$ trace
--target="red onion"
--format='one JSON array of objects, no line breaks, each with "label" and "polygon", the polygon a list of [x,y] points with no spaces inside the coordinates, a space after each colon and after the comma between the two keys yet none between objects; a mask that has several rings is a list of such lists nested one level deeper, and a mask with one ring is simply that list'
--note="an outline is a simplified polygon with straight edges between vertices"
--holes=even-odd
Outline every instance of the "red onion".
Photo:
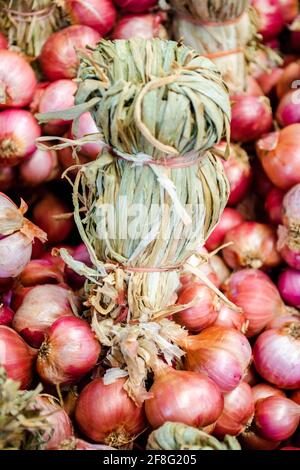
[{"label": "red onion", "polygon": [[292,88],[293,83],[300,79],[300,60],[292,60],[292,62],[286,65],[281,76],[278,81],[276,88],[276,92],[279,99],[283,97],[286,93],[290,91]]},{"label": "red onion", "polygon": [[46,151],[37,149],[25,162],[20,165],[19,169],[20,175],[22,182],[26,184],[35,186],[48,181],[54,179],[58,176],[59,172],[57,153],[52,150]]},{"label": "red onion", "polygon": [[72,305],[76,305],[76,301],[74,295],[67,289],[57,285],[46,284],[39,286],[34,286],[26,293],[20,306],[16,311],[13,321],[13,328],[22,335],[29,344],[34,347],[39,348],[50,328],[55,321],[60,318],[73,315]]},{"label": "red onion", "polygon": [[222,245],[227,232],[231,229],[241,224],[244,219],[242,215],[235,209],[229,208],[227,206],[224,210],[220,218],[220,220],[208,238],[205,244],[206,250],[212,251],[221,245]]},{"label": "red onion", "polygon": [[298,0],[279,0],[279,2],[281,6],[283,17],[285,23],[289,23],[293,21],[296,17],[298,14],[299,9],[298,6]]},{"label": "red onion", "polygon": [[[44,91],[40,99],[39,106],[39,113],[44,113],[60,111],[67,109],[74,106],[74,96],[77,90],[77,85],[74,81],[66,79],[60,79],[62,80],[57,80],[50,84]],[[62,135],[68,128],[70,121],[65,121],[61,119],[56,119],[44,125],[45,134],[56,135]]]},{"label": "red onion", "polygon": [[[287,269],[279,276],[278,285],[279,291],[284,301],[288,304],[294,307],[300,308],[300,272],[293,269]],[[300,321],[300,315],[299,318]]]},{"label": "red onion", "polygon": [[277,188],[272,188],[268,193],[265,202],[265,209],[268,215],[269,221],[275,225],[277,225],[282,223],[282,204],[284,196],[284,192],[281,190]]},{"label": "red onion", "polygon": [[47,234],[49,243],[53,244],[62,242],[69,236],[73,229],[73,219],[67,215],[66,218],[57,219],[56,216],[60,216],[69,213],[69,208],[64,202],[53,194],[47,192],[44,197],[34,206],[32,215],[33,221],[43,229]]},{"label": "red onion", "polygon": [[247,383],[241,382],[234,390],[224,396],[224,409],[220,417],[217,421],[214,433],[217,437],[223,438],[226,434],[231,435],[237,435],[241,433],[252,419],[254,412],[254,403],[251,388]]},{"label": "red onion", "polygon": [[23,57],[19,54],[10,50],[0,49],[0,108],[17,107],[25,107],[31,102],[37,85],[37,81],[33,69]]},{"label": "red onion", "polygon": [[19,381],[23,389],[27,388],[31,383],[33,372],[33,366],[37,351],[35,351],[29,347],[21,337],[12,329],[6,326],[0,325],[0,363],[5,369],[9,377],[14,380]]},{"label": "red onion", "polygon": [[197,372],[176,370],[163,364],[155,366],[154,374],[155,374],[154,382],[149,392],[152,396],[145,403],[145,410],[147,418],[152,428],[157,428],[164,424],[166,421],[179,422],[192,426],[201,427],[207,426],[215,422],[221,415],[223,408],[223,398],[217,385],[210,379],[204,375]]},{"label": "red onion", "polygon": [[40,414],[45,417],[51,428],[42,434],[41,439],[45,443],[41,445],[43,450],[54,450],[64,441],[71,438],[73,435],[73,428],[70,419],[65,411],[57,402],[57,400],[49,395],[40,395],[35,399],[34,409],[40,410]]},{"label": "red onion", "polygon": [[216,321],[214,323],[215,326],[220,326],[228,328],[233,328],[244,333],[247,329],[247,322],[245,316],[242,312],[238,312],[232,309],[225,304],[220,307]]},{"label": "red onion", "polygon": [[239,440],[242,446],[242,449],[251,450],[257,450],[261,451],[274,450],[281,444],[277,441],[271,441],[263,438],[257,434],[257,430],[251,426],[243,432],[241,434],[239,437]]},{"label": "red onion", "polygon": [[28,208],[23,200],[19,209],[7,196],[0,192],[0,278],[13,278],[18,276],[30,260],[32,249],[32,243],[35,237],[44,242],[46,239],[46,234],[23,216]]},{"label": "red onion", "polygon": [[[70,135],[71,139],[72,138],[80,139],[86,136],[95,134],[99,134],[99,131],[94,120],[88,111],[80,116],[78,123],[77,135]],[[80,152],[91,160],[96,159],[103,149],[105,145],[101,140],[99,135],[99,141],[88,143],[83,144],[80,148]],[[73,163],[74,163],[73,157],[72,159]],[[66,150],[71,150],[67,148]]]},{"label": "red onion", "polygon": [[52,384],[69,384],[77,382],[79,380],[96,365],[101,349],[100,344],[94,335],[88,323],[78,318],[70,316],[60,318],[53,323],[48,331],[47,339],[42,344],[39,351],[37,362],[37,370],[42,380]]},{"label": "red onion", "polygon": [[281,397],[286,397],[285,393],[283,391],[276,388],[266,383],[260,383],[252,387],[252,392],[255,404],[258,400],[264,399],[268,397],[274,396]]},{"label": "red onion", "polygon": [[254,336],[264,329],[265,326],[276,316],[285,312],[285,307],[276,287],[267,275],[261,271],[254,269],[244,269],[232,274],[225,284],[224,288],[227,297],[242,309],[248,322],[247,335],[249,337]]},{"label": "red onion", "polygon": [[52,34],[47,40],[42,49],[39,59],[42,70],[45,76],[50,80],[56,80],[66,78],[75,78],[77,73],[78,59],[75,49],[83,48],[87,45],[94,46],[99,41],[101,37],[98,32],[88,26],[80,25],[73,25]]},{"label": "red onion", "polygon": [[217,295],[209,288],[203,284],[195,282],[185,286],[179,291],[177,303],[179,305],[185,305],[192,304],[187,308],[185,308],[181,311],[174,314],[173,317],[176,322],[185,327],[190,331],[198,332],[214,323],[218,314],[218,306],[219,300]]},{"label": "red onion", "polygon": [[265,198],[270,191],[270,190],[275,187],[273,185],[264,171],[261,164],[258,159],[255,159],[253,163],[254,177],[254,183],[253,188],[255,192],[255,193],[264,198]]},{"label": "red onion", "polygon": [[256,269],[261,268],[271,268],[279,265],[281,261],[280,256],[276,249],[277,238],[275,229],[268,225],[255,222],[244,222],[239,225],[229,230],[225,236],[224,243],[232,243],[232,245],[226,247],[222,250],[224,259],[228,266],[234,269],[242,267],[251,267]]},{"label": "red onion", "polygon": [[284,72],[282,68],[278,67],[274,67],[269,71],[264,72],[257,76],[256,79],[260,86],[264,95],[270,95],[274,90],[280,78]]},{"label": "red onion", "polygon": [[[78,289],[82,287],[85,281],[86,280],[84,276],[81,276],[77,274],[77,273],[67,266],[66,265],[65,272],[69,286],[70,284],[74,289]],[[83,262],[87,266],[91,267],[92,265],[89,254],[86,247],[82,242],[81,244],[76,247],[72,254],[73,259],[77,261]]]},{"label": "red onion", "polygon": [[[230,193],[228,201],[228,205],[235,205],[243,199],[246,195],[248,191],[252,181],[252,172],[247,153],[243,149],[237,145],[230,145],[230,153],[229,157],[226,161],[222,159],[223,166],[230,185]],[[220,149],[225,148],[226,143],[222,143],[216,147]]]},{"label": "red onion", "polygon": [[[211,257],[206,263],[201,257],[201,255],[208,256],[208,252],[205,248],[201,248],[201,252],[199,252],[200,257],[196,255],[191,256],[188,261],[189,265],[196,268],[210,280],[216,287],[220,287],[221,283],[217,274],[213,268],[211,264]],[[198,284],[203,282],[194,274],[189,270],[185,271],[185,269],[180,276],[180,282],[183,287],[185,287],[194,283]]]},{"label": "red onion", "polygon": [[128,443],[138,434],[144,429],[145,425],[143,408],[137,406],[123,388],[125,384],[126,380],[121,378],[108,385],[104,384],[103,378],[96,378],[83,389],[76,404],[75,417],[76,421],[80,429],[86,436],[94,441],[104,443],[116,447],[120,447]]},{"label": "red onion", "polygon": [[287,190],[296,184],[300,182],[300,157],[299,159],[300,151],[300,124],[293,124],[283,129],[279,132],[272,133],[259,140],[256,145],[257,152],[263,167],[267,175],[274,185],[283,190]]},{"label": "red onion", "polygon": [[297,447],[288,446],[284,447],[278,450],[289,451],[295,451],[300,450],[300,448],[298,447]]},{"label": "red onion", "polygon": [[243,379],[243,381],[247,383],[251,386],[253,386],[260,382],[261,378],[258,375],[252,363],[248,369]]},{"label": "red onion", "polygon": [[16,181],[16,172],[14,167],[6,166],[5,167],[1,167],[0,174],[0,192],[5,191],[7,191],[12,188],[14,184]]},{"label": "red onion", "polygon": [[117,13],[112,0],[65,0],[65,6],[73,24],[85,25],[90,27],[97,31],[102,36],[106,35],[113,27],[116,21]]},{"label": "red onion", "polygon": [[189,336],[183,347],[187,350],[186,361],[187,369],[206,374],[211,379],[219,386],[222,392],[228,392],[233,390],[241,381],[250,363],[252,353],[250,345],[246,337],[238,331],[232,328],[227,328],[219,326],[211,326],[195,336]]},{"label": "red onion", "polygon": [[284,26],[284,20],[282,8],[278,0],[252,0],[252,4],[258,12],[259,16],[259,31],[263,36],[264,40],[268,40],[273,38],[279,35],[279,33],[283,30]]},{"label": "red onion", "polygon": [[258,400],[255,406],[255,425],[260,436],[271,441],[281,441],[287,439],[294,434],[299,424],[300,416],[300,406],[296,404],[291,400],[284,397],[273,396]]},{"label": "red onion", "polygon": [[224,283],[229,276],[230,275],[230,271],[226,265],[221,257],[217,255],[213,255],[215,256],[210,257],[210,264],[216,274],[217,278],[217,283],[214,284],[218,287],[219,287]]},{"label": "red onion", "polygon": [[300,405],[300,389],[295,391],[291,394],[291,400],[292,400],[299,405]]},{"label": "red onion", "polygon": [[[77,163],[76,162],[73,156],[72,148],[71,147],[67,147],[63,149],[57,151],[59,162],[63,169],[65,170],[75,165]],[[77,154],[77,159],[78,157],[79,164],[83,165],[89,161],[91,160],[87,157],[81,154]],[[78,171],[78,166],[73,169],[68,171],[68,176],[71,178],[75,178],[76,175]],[[71,136],[67,134],[65,137],[70,138]],[[89,144],[84,144],[84,146],[87,145],[91,145]]]},{"label": "red onion", "polygon": [[39,110],[39,107],[40,101],[47,87],[49,86],[50,82],[39,82],[37,85],[33,98],[30,104],[29,108],[32,114],[36,114]]},{"label": "red onion", "polygon": [[150,39],[157,37],[163,39],[167,39],[167,33],[165,29],[161,24],[166,20],[166,16],[161,12],[156,13],[135,15],[127,15],[121,18],[117,23],[113,31],[112,36],[113,39],[129,39],[139,37],[139,38]]},{"label": "red onion", "polygon": [[300,16],[298,16],[293,23],[290,28],[290,43],[292,50],[298,53],[299,53],[300,49],[299,43],[300,37]]},{"label": "red onion", "polygon": [[234,142],[248,142],[256,140],[271,129],[272,125],[272,112],[268,98],[264,96],[256,97],[257,96],[240,95],[232,98],[233,106],[232,104],[231,137]]},{"label": "red onion", "polygon": [[256,369],[263,378],[269,382],[281,388],[288,389],[296,389],[300,387],[300,322],[294,322],[277,329],[270,329],[262,333],[258,338],[253,349],[253,356]]},{"label": "red onion", "polygon": [[19,279],[22,286],[26,287],[33,286],[41,284],[59,284],[64,282],[64,278],[63,273],[59,266],[51,260],[43,259],[32,259],[27,265],[24,269],[20,275]]},{"label": "red onion", "polygon": [[249,74],[246,78],[246,95],[255,96],[259,97],[264,95],[263,91],[259,84],[257,80],[250,75]]},{"label": "red onion", "polygon": [[9,109],[0,113],[0,167],[4,165],[15,165],[19,163],[34,152],[35,148],[35,141],[41,134],[41,129],[36,120],[29,111],[16,109]]},{"label": "red onion", "polygon": [[0,33],[0,49],[8,49],[8,43],[7,39],[4,34]]},{"label": "red onion", "polygon": [[265,330],[272,329],[277,329],[288,326],[291,323],[298,322],[300,321],[300,317],[297,310],[292,307],[286,307],[286,312],[283,313],[279,316],[272,319],[266,326]]},{"label": "red onion", "polygon": [[15,314],[15,312],[10,308],[6,305],[0,303],[0,325],[9,326],[10,326],[12,321]]},{"label": "red onion", "polygon": [[125,11],[137,13],[144,12],[155,6],[157,4],[157,0],[114,0],[115,4]]},{"label": "red onion", "polygon": [[299,90],[291,90],[284,95],[281,99],[277,108],[276,113],[276,118],[281,127],[285,127],[291,124],[300,123],[299,98]]},{"label": "red onion", "polygon": [[300,252],[298,248],[289,246],[289,233],[286,227],[282,226],[278,226],[278,238],[277,249],[279,250],[280,254],[283,259],[288,265],[288,266],[297,270],[300,270]]}]

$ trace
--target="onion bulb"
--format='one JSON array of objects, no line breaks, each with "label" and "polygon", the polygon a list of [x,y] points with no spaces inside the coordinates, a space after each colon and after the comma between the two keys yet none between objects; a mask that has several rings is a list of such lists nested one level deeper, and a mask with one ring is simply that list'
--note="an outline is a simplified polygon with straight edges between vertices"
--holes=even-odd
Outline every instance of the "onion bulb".
[{"label": "onion bulb", "polygon": [[59,176],[59,171],[57,153],[52,150],[43,150],[37,149],[25,162],[20,165],[19,169],[19,173],[22,181],[25,185],[34,186],[50,181],[54,179]]},{"label": "onion bulb", "polygon": [[226,233],[233,228],[239,226],[243,222],[244,218],[237,210],[232,208],[226,207],[221,215],[220,219],[218,223],[206,241],[205,247],[210,251],[214,250],[218,247],[223,244]]},{"label": "onion bulb", "polygon": [[232,97],[232,103],[231,137],[234,142],[248,142],[256,140],[264,134],[270,131],[272,124],[272,111],[269,100],[264,96],[257,97],[255,96],[241,95]]},{"label": "onion bulb", "polygon": [[125,11],[137,13],[144,12],[155,6],[157,4],[157,0],[114,0],[116,5]]},{"label": "onion bulb", "polygon": [[127,15],[121,18],[117,23],[113,31],[112,36],[113,39],[125,39],[138,38],[151,39],[157,37],[161,39],[167,39],[167,32],[162,25],[166,18],[162,11],[157,13],[134,15]]},{"label": "onion bulb", "polygon": [[113,27],[116,20],[117,14],[115,7],[112,0],[65,0],[65,7],[67,12],[70,17],[73,24],[85,25],[90,27],[97,31],[102,36],[106,35]]}]

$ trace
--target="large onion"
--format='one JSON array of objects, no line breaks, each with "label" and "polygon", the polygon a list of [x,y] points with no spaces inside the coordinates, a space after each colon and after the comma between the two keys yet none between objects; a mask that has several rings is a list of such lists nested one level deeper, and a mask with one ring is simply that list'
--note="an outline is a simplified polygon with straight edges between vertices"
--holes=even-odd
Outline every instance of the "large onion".
[{"label": "large onion", "polygon": [[94,29],[102,36],[108,33],[113,27],[116,20],[117,14],[112,0],[65,0],[66,9],[71,18],[72,23],[76,24],[89,26]]}]

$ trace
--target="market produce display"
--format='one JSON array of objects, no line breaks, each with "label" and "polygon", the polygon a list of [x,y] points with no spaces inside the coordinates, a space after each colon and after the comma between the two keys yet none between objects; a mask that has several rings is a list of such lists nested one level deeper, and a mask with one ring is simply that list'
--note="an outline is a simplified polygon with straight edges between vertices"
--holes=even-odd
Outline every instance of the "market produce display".
[{"label": "market produce display", "polygon": [[0,450],[194,450],[300,450],[300,100],[300,6],[297,0],[168,0],[36,0],[28,1],[0,0]]}]

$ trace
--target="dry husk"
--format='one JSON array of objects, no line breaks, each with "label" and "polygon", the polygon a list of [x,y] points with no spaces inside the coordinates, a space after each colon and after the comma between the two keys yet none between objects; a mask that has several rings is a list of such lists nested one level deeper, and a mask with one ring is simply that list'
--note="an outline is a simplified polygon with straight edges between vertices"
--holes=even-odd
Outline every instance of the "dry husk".
[{"label": "dry husk", "polygon": [[241,450],[241,446],[235,437],[226,435],[223,442],[221,442],[217,439],[201,430],[181,423],[167,422],[165,424],[150,434],[147,445],[147,450],[226,450]]},{"label": "dry husk", "polygon": [[175,10],[182,13],[203,21],[210,22],[216,22],[232,20],[240,16],[247,8],[249,4],[249,0],[179,0],[170,0],[170,3]]},{"label": "dry husk", "polygon": [[[188,159],[198,158],[200,154],[213,147],[224,136],[229,137],[230,105],[227,89],[215,65],[209,60],[201,56],[190,49],[173,41],[133,39],[111,41],[101,40],[96,50],[80,51],[79,86],[76,99],[78,114],[90,110],[106,144],[124,157],[141,161],[143,154],[155,160],[163,160],[188,154]],[[44,116],[37,116],[43,122]],[[75,107],[73,117],[77,117]]]},{"label": "dry husk", "polygon": [[[101,315],[117,318],[124,306],[128,307],[127,319],[131,320],[148,321],[167,312],[177,299],[174,293],[179,285],[177,272],[192,254],[197,253],[217,223],[227,201],[229,188],[221,162],[208,152],[202,158],[200,163],[184,168],[177,169],[165,168],[154,165],[138,166],[117,158],[105,150],[101,158],[82,167],[79,171],[73,187],[74,216],[81,238],[86,245],[96,270],[96,274],[91,273],[87,289],[90,304]],[[132,215],[132,208],[139,209],[137,224],[133,226]],[[70,263],[63,250],[66,261]],[[78,264],[73,267],[78,270]]]},{"label": "dry husk", "polygon": [[48,37],[54,32],[60,29],[66,25],[63,11],[58,5],[56,1],[50,0],[0,0],[0,30],[7,35],[10,47],[23,52],[30,57],[35,58],[39,55],[42,48]]}]

